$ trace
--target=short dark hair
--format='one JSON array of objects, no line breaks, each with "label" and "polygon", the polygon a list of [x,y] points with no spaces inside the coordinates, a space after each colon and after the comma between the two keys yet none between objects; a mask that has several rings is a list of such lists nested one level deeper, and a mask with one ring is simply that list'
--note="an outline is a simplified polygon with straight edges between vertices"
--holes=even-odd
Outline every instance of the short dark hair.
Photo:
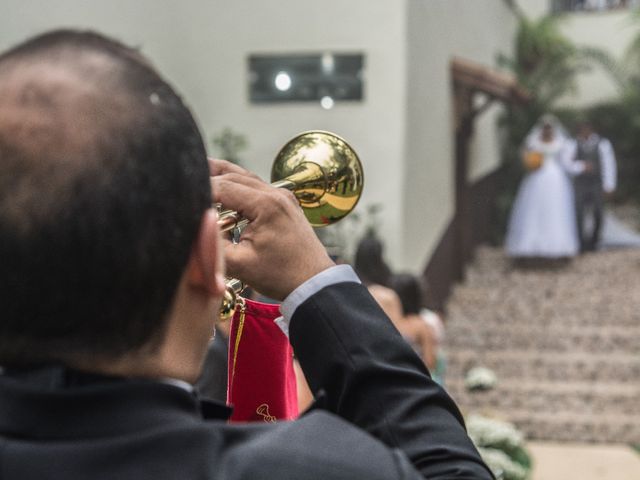
[{"label": "short dark hair", "polygon": [[384,260],[383,255],[384,248],[382,242],[372,233],[368,233],[360,241],[357,247],[354,262],[354,269],[362,281],[367,285],[376,284],[389,287],[391,278],[391,270]]},{"label": "short dark hair", "polygon": [[423,306],[422,297],[422,286],[420,281],[413,275],[406,273],[402,273],[393,276],[391,284],[393,289],[398,295],[401,301],[404,315],[418,314]]},{"label": "short dark hair", "polygon": [[163,337],[167,318],[205,210],[212,204],[205,148],[197,126],[188,108],[138,51],[91,31],[60,30],[37,36],[0,55],[0,159],[0,365],[18,365],[96,357],[109,359],[142,349],[154,349]]}]

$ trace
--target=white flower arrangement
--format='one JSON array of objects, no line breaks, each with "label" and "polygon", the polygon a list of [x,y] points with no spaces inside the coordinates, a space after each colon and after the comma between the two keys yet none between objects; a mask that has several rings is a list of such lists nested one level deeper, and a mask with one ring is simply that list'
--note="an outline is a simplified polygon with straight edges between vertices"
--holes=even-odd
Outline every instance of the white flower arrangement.
[{"label": "white flower arrangement", "polygon": [[522,466],[512,460],[507,454],[500,450],[491,448],[478,448],[479,453],[496,478],[498,480],[526,480],[528,477],[528,471]]},{"label": "white flower arrangement", "polygon": [[485,417],[478,415],[470,415],[466,420],[468,433],[476,446],[483,447],[488,447],[497,448],[509,450],[524,446],[524,435],[511,423]]},{"label": "white flower arrangement", "polygon": [[477,415],[471,415],[466,420],[468,433],[483,459],[498,479],[507,480],[527,480],[531,469],[531,459],[525,448],[524,436],[513,424]]},{"label": "white flower arrangement", "polygon": [[495,374],[491,369],[484,367],[475,367],[469,370],[465,378],[465,386],[469,391],[482,390],[488,390],[493,388],[497,383],[497,378]]}]

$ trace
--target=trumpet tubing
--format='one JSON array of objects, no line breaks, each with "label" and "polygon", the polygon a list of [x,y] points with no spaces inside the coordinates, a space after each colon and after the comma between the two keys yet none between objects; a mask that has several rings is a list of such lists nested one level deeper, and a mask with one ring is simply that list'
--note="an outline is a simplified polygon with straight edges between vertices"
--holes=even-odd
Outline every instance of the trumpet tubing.
[{"label": "trumpet tubing", "polygon": [[[357,154],[345,140],[333,133],[322,131],[311,131],[299,134],[282,147],[273,164],[271,174],[272,186],[291,190],[298,200],[308,221],[315,227],[322,227],[339,221],[354,209],[362,193],[364,178],[362,166]],[[221,320],[229,318],[233,315],[238,297],[245,287],[241,281],[234,279],[227,279],[227,288],[220,313]],[[224,210],[219,206],[218,228],[224,233],[244,226],[249,222],[233,210]]]}]

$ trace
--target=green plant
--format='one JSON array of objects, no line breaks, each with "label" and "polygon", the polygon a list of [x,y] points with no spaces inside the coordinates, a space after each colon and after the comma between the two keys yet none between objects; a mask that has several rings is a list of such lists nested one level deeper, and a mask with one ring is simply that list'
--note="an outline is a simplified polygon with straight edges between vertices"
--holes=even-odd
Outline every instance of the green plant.
[{"label": "green plant", "polygon": [[561,97],[576,88],[575,80],[577,73],[583,71],[589,67],[580,51],[560,30],[561,16],[546,16],[536,20],[532,20],[521,14],[518,19],[518,25],[514,45],[514,52],[512,56],[501,54],[498,58],[498,65],[513,72],[520,83],[534,95],[534,102],[549,108]]},{"label": "green plant", "polygon": [[224,159],[237,164],[242,164],[241,157],[241,152],[245,150],[248,146],[248,140],[244,134],[238,133],[229,127],[224,127],[222,130],[213,136],[213,144],[216,148],[216,155]]}]

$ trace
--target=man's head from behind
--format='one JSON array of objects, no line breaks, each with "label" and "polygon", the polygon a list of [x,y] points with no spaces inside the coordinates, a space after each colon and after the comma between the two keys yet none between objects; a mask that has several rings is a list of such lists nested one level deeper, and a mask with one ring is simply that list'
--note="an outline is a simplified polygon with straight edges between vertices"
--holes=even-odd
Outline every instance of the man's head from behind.
[{"label": "man's head from behind", "polygon": [[92,32],[57,31],[29,40],[0,56],[0,307],[0,365],[17,365],[56,361],[85,364],[95,359],[110,360],[132,352],[151,351],[162,342],[177,290],[192,255],[211,196],[205,150],[195,122],[183,102],[137,52]]}]

